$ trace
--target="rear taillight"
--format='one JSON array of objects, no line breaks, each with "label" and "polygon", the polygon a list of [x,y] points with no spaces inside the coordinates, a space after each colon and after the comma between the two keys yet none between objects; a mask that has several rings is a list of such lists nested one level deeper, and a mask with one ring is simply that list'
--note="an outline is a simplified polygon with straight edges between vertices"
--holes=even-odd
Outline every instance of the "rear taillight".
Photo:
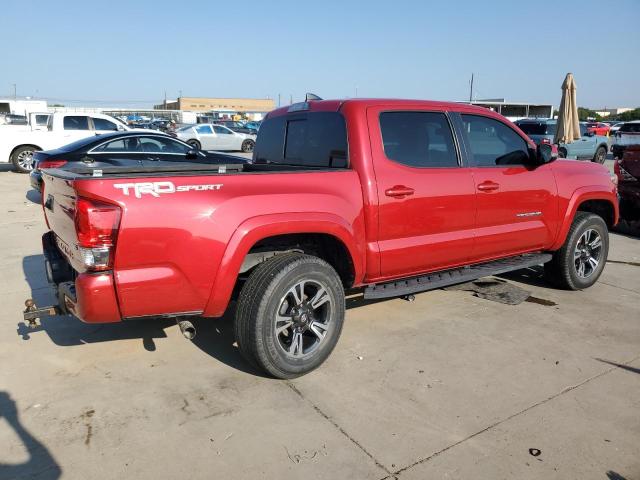
[{"label": "rear taillight", "polygon": [[65,165],[68,162],[65,160],[44,160],[39,162],[38,161],[37,168],[41,170],[49,168],[59,168]]},{"label": "rear taillight", "polygon": [[547,139],[548,138],[543,138],[540,142],[540,143],[545,144],[550,144],[552,143],[551,140]]},{"label": "rear taillight", "polygon": [[95,270],[104,270],[112,268],[113,249],[115,245],[121,214],[120,207],[86,198],[78,198],[74,217],[79,250],[83,258],[83,262],[88,269]]}]

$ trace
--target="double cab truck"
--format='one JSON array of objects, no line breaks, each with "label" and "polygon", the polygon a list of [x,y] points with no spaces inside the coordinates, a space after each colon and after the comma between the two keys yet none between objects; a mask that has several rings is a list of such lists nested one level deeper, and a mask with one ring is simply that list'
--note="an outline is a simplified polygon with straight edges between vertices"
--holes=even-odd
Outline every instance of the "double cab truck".
[{"label": "double cab truck", "polygon": [[293,378],[315,369],[330,355],[340,335],[345,315],[345,290],[362,289],[365,298],[399,297],[502,272],[544,264],[545,276],[558,287],[574,290],[591,287],[604,269],[609,248],[608,229],[618,221],[616,186],[606,167],[595,163],[557,159],[554,145],[535,145],[521,130],[496,112],[469,105],[428,101],[351,99],[347,100],[311,100],[272,111],[262,123],[252,161],[231,171],[223,165],[175,167],[171,172],[140,168],[44,170],[43,210],[49,230],[43,238],[47,274],[60,299],[59,306],[27,309],[25,320],[50,312],[69,313],[88,323],[120,322],[140,318],[175,318],[187,338],[195,334],[191,317],[220,317],[233,304],[238,349],[252,363],[277,378]]}]

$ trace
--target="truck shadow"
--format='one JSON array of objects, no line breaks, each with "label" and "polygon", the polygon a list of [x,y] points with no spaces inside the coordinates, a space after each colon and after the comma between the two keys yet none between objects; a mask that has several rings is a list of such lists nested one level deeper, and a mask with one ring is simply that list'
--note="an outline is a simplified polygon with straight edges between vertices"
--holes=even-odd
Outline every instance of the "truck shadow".
[{"label": "truck shadow", "polygon": [[[132,320],[110,324],[87,324],[71,316],[58,316],[54,317],[43,317],[35,328],[31,328],[21,321],[17,325],[17,334],[27,341],[34,335],[44,332],[56,346],[68,347],[105,342],[140,339],[145,350],[151,352],[156,350],[156,339],[167,338],[166,328],[177,328],[175,319],[148,319]],[[235,344],[233,328],[233,319],[235,311],[235,304],[231,304],[224,316],[218,319],[206,318],[191,319],[198,332],[192,343],[202,351],[217,360],[233,368],[255,375],[263,376],[261,372],[254,368],[242,357]],[[47,284],[43,255],[33,255],[23,258],[23,269],[25,278],[31,288],[31,297],[39,307],[57,304],[54,289]]]},{"label": "truck shadow", "polygon": [[[0,478],[4,479],[23,478],[37,478],[47,480],[54,480],[60,478],[62,470],[46,447],[38,440],[24,427],[20,421],[17,407],[15,402],[8,393],[4,391],[0,391],[0,419],[4,419],[6,423],[12,428],[15,434],[19,439],[23,448],[28,452],[28,460],[22,463],[8,464],[0,462]],[[5,445],[5,453],[8,449],[8,445]]]}]

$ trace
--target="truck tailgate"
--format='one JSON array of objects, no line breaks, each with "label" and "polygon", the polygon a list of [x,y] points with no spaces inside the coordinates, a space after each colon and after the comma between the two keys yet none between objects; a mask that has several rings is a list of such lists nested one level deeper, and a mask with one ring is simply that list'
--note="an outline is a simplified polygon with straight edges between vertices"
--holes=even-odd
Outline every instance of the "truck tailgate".
[{"label": "truck tailgate", "polygon": [[75,254],[77,241],[74,220],[77,198],[76,192],[71,181],[44,174],[43,177],[44,183],[43,200],[44,212],[46,221],[49,227],[55,234],[57,246],[76,271],[82,271],[83,269],[79,260],[79,255]]}]

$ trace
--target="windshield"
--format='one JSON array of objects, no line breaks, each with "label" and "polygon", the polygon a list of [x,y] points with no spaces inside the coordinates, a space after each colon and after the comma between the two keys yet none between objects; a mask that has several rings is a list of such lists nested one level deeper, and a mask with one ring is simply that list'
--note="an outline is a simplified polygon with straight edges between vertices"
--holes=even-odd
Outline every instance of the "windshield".
[{"label": "windshield", "polygon": [[555,135],[556,129],[556,123],[530,122],[524,122],[517,124],[520,129],[527,135]]},{"label": "windshield", "polygon": [[81,139],[58,148],[57,150],[63,152],[71,152],[86,146],[96,141],[96,135],[89,137]]}]

